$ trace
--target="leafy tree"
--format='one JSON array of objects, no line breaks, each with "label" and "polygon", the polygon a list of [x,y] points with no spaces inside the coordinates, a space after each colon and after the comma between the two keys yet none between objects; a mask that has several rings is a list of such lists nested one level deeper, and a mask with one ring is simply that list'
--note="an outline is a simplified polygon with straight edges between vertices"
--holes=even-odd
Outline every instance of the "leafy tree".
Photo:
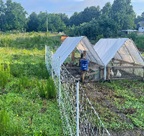
[{"label": "leafy tree", "polygon": [[133,8],[131,4],[131,0],[114,0],[114,3],[112,5],[111,16],[113,20],[115,20],[117,27],[117,34],[118,32],[119,31],[125,29],[133,29],[135,26],[134,22],[135,16],[135,11],[134,13]]},{"label": "leafy tree", "polygon": [[70,26],[75,25],[77,26],[83,23],[91,21],[93,18],[98,19],[100,15],[100,7],[99,6],[95,7],[96,6],[90,6],[92,7],[88,7],[84,9],[85,10],[79,13],[75,12],[70,18]]},{"label": "leafy tree", "polygon": [[76,26],[80,25],[82,23],[81,18],[82,20],[81,15],[81,13],[76,12],[70,17],[69,22],[70,27],[71,26],[75,25]]},{"label": "leafy tree", "polygon": [[0,30],[3,30],[4,29],[5,17],[5,5],[3,1],[1,0],[0,1]]},{"label": "leafy tree", "polygon": [[115,37],[115,33],[117,32],[115,32],[117,28],[117,27],[115,23],[115,21],[110,18],[102,18],[98,21],[99,25],[99,35],[102,35],[106,38],[111,37]]},{"label": "leafy tree", "polygon": [[13,2],[11,0],[7,0],[5,4],[6,8],[5,9],[5,30],[21,30],[25,27],[26,23],[26,11],[24,9],[19,3]]},{"label": "leafy tree", "polygon": [[53,32],[60,32],[65,30],[66,26],[64,22],[62,21],[60,16],[58,15],[60,14],[49,14],[48,17],[49,26],[49,30]]},{"label": "leafy tree", "polygon": [[97,35],[99,35],[99,25],[97,20],[96,19],[92,19],[91,21],[87,23],[88,22],[83,23],[78,26],[73,25],[72,27],[68,27],[70,28],[65,32],[67,35],[74,36],[80,36],[81,35],[86,36],[90,39],[93,40],[95,40]]},{"label": "leafy tree", "polygon": [[114,36],[115,30],[117,29],[116,24],[116,23],[111,17],[111,10],[112,6],[109,1],[108,4],[107,2],[103,8],[102,8],[100,17],[98,21],[100,29],[99,27],[99,35],[101,35],[105,37],[110,37]]},{"label": "leafy tree", "polygon": [[93,18],[98,19],[100,15],[100,7],[99,6],[95,7],[96,6],[93,6],[89,7],[88,9],[88,7],[83,10],[85,11],[83,11],[81,16],[82,18],[82,22],[88,22],[92,20]]},{"label": "leafy tree", "polygon": [[64,22],[64,23],[67,27],[69,24],[69,19],[67,15],[65,14],[59,13],[61,14],[58,14],[63,22]]},{"label": "leafy tree", "polygon": [[32,12],[28,18],[27,27],[27,31],[38,31],[39,22],[38,17],[38,16],[34,11],[33,14]]},{"label": "leafy tree", "polygon": [[38,15],[38,30],[41,31],[47,31],[48,23],[47,25],[48,18],[48,14],[45,12],[40,12]]},{"label": "leafy tree", "polygon": [[[137,30],[139,28],[140,24],[140,22],[144,21],[144,12],[140,15],[142,16],[137,16],[137,18],[135,19],[135,23],[137,26]],[[141,23],[141,25],[142,25],[142,24]],[[143,23],[143,25],[144,25],[144,24]]]},{"label": "leafy tree", "polygon": [[110,2],[107,2],[103,8],[102,8],[101,12],[101,16],[104,18],[108,18],[112,15],[109,14],[111,14],[111,10],[112,6]]}]

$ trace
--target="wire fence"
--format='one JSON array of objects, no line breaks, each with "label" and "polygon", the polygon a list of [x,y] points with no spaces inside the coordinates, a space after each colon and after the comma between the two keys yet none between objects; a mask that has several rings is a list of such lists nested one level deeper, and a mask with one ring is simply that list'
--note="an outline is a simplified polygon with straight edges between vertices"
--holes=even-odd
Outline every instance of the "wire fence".
[{"label": "wire fence", "polygon": [[80,85],[76,78],[73,77],[65,67],[66,66],[61,66],[60,74],[58,77],[55,73],[53,69],[54,69],[52,65],[52,55],[48,46],[45,46],[45,58],[46,66],[49,72],[51,72],[53,78],[57,89],[58,103],[59,105],[62,122],[63,132],[65,136],[110,136],[110,134],[102,122],[99,116],[88,97],[87,96],[84,89],[83,89],[82,85]]}]

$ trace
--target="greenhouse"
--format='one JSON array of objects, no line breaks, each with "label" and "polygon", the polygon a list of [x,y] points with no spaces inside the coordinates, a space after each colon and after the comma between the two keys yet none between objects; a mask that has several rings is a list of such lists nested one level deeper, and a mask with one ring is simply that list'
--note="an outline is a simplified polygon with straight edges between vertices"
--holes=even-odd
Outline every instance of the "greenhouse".
[{"label": "greenhouse", "polygon": [[102,75],[104,79],[110,79],[129,78],[127,79],[134,78],[144,78],[144,61],[139,51],[132,40],[127,38],[109,38],[105,39],[101,39],[95,44],[94,48],[101,60],[104,65],[104,70]]},{"label": "greenhouse", "polygon": [[87,38],[88,37],[81,36],[79,37],[67,37],[63,42],[61,45],[53,55],[52,58],[52,69],[59,77],[62,67],[65,67],[74,77],[79,78],[80,78],[80,68],[79,64],[80,56],[83,51],[87,51],[87,56],[86,56],[90,63],[89,64],[89,69],[87,72],[86,77],[87,81],[92,81],[122,79],[127,79],[125,78],[132,79],[143,79],[144,77],[144,61],[139,51],[132,40],[127,38],[113,38],[101,39],[93,46]]}]

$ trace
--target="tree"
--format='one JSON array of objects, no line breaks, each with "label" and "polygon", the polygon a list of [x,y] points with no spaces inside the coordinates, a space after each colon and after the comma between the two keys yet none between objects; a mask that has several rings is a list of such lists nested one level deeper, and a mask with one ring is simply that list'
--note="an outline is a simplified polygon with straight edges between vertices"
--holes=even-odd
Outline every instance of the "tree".
[{"label": "tree", "polygon": [[70,26],[75,25],[77,26],[83,23],[91,21],[93,18],[98,19],[99,19],[100,13],[100,7],[99,6],[95,7],[96,6],[90,6],[92,7],[88,7],[84,9],[85,10],[79,13],[75,12],[70,18]]},{"label": "tree", "polygon": [[88,22],[92,20],[93,18],[98,19],[100,15],[100,7],[99,6],[95,7],[96,6],[92,6],[90,7],[88,9],[88,7],[83,10],[85,11],[83,11],[81,16],[82,20],[82,24],[84,22]]},{"label": "tree", "polygon": [[38,31],[47,31],[48,25],[48,14],[45,12],[40,12],[37,17],[38,17]]},{"label": "tree", "polygon": [[4,30],[5,18],[5,5],[3,1],[1,0],[0,1],[0,31]]},{"label": "tree", "polygon": [[63,22],[64,22],[67,27],[69,24],[69,19],[67,15],[65,14],[59,13],[61,14],[58,14]]},{"label": "tree", "polygon": [[82,19],[81,16],[81,11],[80,13],[76,12],[70,17],[69,22],[70,27],[71,26],[75,25],[76,26],[80,25],[82,21],[80,20]]},{"label": "tree", "polygon": [[34,12],[32,12],[28,18],[27,26],[27,30],[28,32],[33,31],[38,31],[39,22],[38,17],[38,15]]},{"label": "tree", "polygon": [[98,21],[100,29],[99,27],[99,35],[103,35],[105,37],[110,37],[114,36],[115,30],[117,29],[115,21],[111,18],[111,11],[112,5],[110,3],[109,1],[108,4],[107,2],[103,8],[102,7],[101,14]]},{"label": "tree", "polygon": [[101,12],[101,16],[104,18],[107,17],[105,18],[110,18],[111,17],[110,13],[111,15],[111,10],[112,6],[110,2],[107,2],[103,8],[102,8]]},{"label": "tree", "polygon": [[60,32],[64,31],[66,27],[65,23],[61,20],[61,18],[59,14],[49,14],[48,16],[49,26],[49,30],[53,32]]},{"label": "tree", "polygon": [[116,22],[117,28],[117,34],[118,32],[118,31],[128,29],[133,29],[135,26],[134,21],[135,17],[135,13],[131,4],[131,0],[114,0],[113,5],[112,3],[111,18]]},{"label": "tree", "polygon": [[10,1],[12,0],[7,0],[5,4],[6,8],[5,9],[5,30],[23,30],[21,29],[25,28],[26,22],[26,14],[27,14],[23,7],[18,3],[14,2]]},{"label": "tree", "polygon": [[140,26],[144,26],[144,23],[141,22],[144,22],[144,12],[140,15],[142,16],[137,16],[137,18],[135,19],[135,23],[137,26],[137,30]]},{"label": "tree", "polygon": [[117,35],[115,35],[117,27],[115,21],[110,18],[101,18],[101,20],[100,18],[98,22],[99,26],[99,35],[102,35],[106,38],[110,37],[114,37]]}]

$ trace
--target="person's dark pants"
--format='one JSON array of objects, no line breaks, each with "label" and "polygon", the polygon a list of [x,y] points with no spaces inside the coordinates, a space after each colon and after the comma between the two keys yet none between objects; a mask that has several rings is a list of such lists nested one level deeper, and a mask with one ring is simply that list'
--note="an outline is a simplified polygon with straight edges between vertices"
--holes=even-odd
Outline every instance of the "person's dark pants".
[{"label": "person's dark pants", "polygon": [[85,76],[87,71],[81,71],[81,82],[84,82]]}]

